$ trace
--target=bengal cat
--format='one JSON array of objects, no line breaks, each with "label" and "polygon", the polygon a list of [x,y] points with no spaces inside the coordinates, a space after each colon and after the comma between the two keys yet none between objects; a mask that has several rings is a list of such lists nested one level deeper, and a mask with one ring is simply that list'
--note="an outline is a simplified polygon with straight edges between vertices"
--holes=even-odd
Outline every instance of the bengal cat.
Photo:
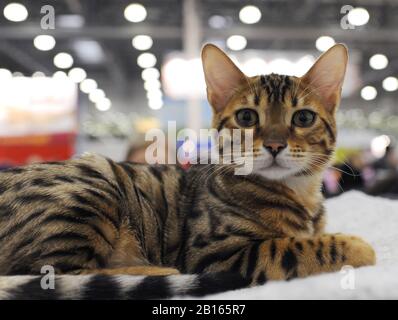
[{"label": "bengal cat", "polygon": [[[265,283],[269,280],[281,280],[340,270],[343,265],[362,266],[375,264],[375,253],[371,246],[361,239],[350,235],[324,233],[325,215],[321,190],[322,173],[333,155],[336,139],[335,113],[338,106],[348,57],[346,47],[339,43],[322,55],[302,78],[274,74],[246,77],[221,50],[213,45],[206,45],[202,52],[208,99],[214,111],[213,128],[254,130],[254,147],[251,155],[254,167],[250,175],[235,175],[233,164],[224,166],[222,170],[211,170],[213,165],[195,165],[186,172],[175,166],[160,165],[150,166],[126,162],[118,163],[94,154],[63,162],[40,164],[6,170],[0,174],[0,275],[0,298],[119,299],[165,298],[175,295],[198,295]],[[40,272],[44,265],[53,266],[57,274],[54,291],[40,288]]]}]

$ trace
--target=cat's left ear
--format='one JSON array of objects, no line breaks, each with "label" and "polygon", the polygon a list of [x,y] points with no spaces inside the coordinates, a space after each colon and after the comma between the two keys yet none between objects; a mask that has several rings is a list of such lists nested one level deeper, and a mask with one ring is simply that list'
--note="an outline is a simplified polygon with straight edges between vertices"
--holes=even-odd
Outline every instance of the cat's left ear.
[{"label": "cat's left ear", "polygon": [[348,49],[342,44],[336,44],[319,57],[319,58],[310,69],[302,78],[303,83],[313,88],[320,98],[324,106],[329,112],[334,113],[339,105],[341,96],[341,92],[348,60]]}]

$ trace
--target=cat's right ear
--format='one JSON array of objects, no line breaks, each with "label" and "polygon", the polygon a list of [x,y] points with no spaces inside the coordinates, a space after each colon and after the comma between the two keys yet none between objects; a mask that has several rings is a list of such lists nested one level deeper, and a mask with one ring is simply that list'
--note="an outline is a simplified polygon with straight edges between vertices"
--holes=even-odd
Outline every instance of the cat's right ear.
[{"label": "cat's right ear", "polygon": [[221,112],[238,88],[247,81],[245,76],[226,54],[220,49],[214,45],[210,44],[206,44],[202,50],[202,59],[203,67],[207,89],[207,93],[208,101],[216,112]]}]

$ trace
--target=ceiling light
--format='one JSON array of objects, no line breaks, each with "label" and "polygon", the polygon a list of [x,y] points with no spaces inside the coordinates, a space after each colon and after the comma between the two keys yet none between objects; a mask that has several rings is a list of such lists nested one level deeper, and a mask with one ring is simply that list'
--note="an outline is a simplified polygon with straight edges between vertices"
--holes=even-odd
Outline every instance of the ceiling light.
[{"label": "ceiling light", "polygon": [[139,55],[137,59],[137,64],[142,68],[150,68],[155,66],[157,61],[156,56],[151,53],[143,53]]},{"label": "ceiling light", "polygon": [[380,70],[386,68],[388,64],[388,58],[383,54],[374,54],[369,60],[369,64],[372,68],[376,70]]},{"label": "ceiling light", "polygon": [[361,96],[363,99],[368,101],[371,100],[375,99],[377,95],[377,89],[372,86],[365,86],[361,91]]},{"label": "ceiling light", "polygon": [[35,37],[33,41],[35,47],[39,50],[44,51],[48,51],[54,48],[56,42],[54,37],[50,35],[39,35]]},{"label": "ceiling light", "polygon": [[249,5],[242,8],[239,13],[239,18],[241,21],[242,22],[246,24],[253,24],[258,22],[261,18],[261,12],[258,7],[250,5]]},{"label": "ceiling light", "polygon": [[124,16],[128,21],[136,23],[145,20],[146,16],[147,16],[147,12],[144,6],[140,4],[135,3],[127,6],[124,11]]},{"label": "ceiling light", "polygon": [[32,77],[36,78],[45,77],[45,73],[44,73],[40,71],[37,71],[33,73],[32,76]]},{"label": "ceiling light", "polygon": [[94,103],[98,103],[101,100],[105,98],[105,92],[101,89],[95,89],[91,91],[89,95],[89,100]]},{"label": "ceiling light", "polygon": [[56,55],[53,60],[55,66],[61,69],[65,69],[70,68],[73,64],[73,58],[70,54],[63,52],[61,52]]},{"label": "ceiling light", "polygon": [[167,94],[167,95],[175,99],[200,99],[205,98],[206,86],[203,75],[203,67],[200,58],[186,59],[186,56],[182,54],[176,54],[171,58],[167,58],[164,63],[161,71],[162,81],[162,86]]},{"label": "ceiling light", "polygon": [[10,70],[4,68],[0,68],[0,81],[4,80],[8,80],[8,79],[12,78],[12,74]]},{"label": "ceiling light", "polygon": [[73,82],[78,83],[82,82],[86,77],[87,75],[84,69],[80,68],[74,68],[70,70],[68,74],[69,77]]},{"label": "ceiling light", "polygon": [[335,44],[335,40],[332,37],[328,36],[320,36],[316,41],[315,45],[318,50],[322,52],[326,51],[327,50]]},{"label": "ceiling light", "polygon": [[153,109],[154,110],[158,110],[162,108],[163,106],[163,100],[161,99],[152,99],[154,100],[149,100],[148,103],[149,108]]},{"label": "ceiling light", "polygon": [[148,100],[150,100],[161,99],[163,95],[162,91],[158,89],[155,89],[151,90],[147,92],[147,96]]},{"label": "ceiling light", "polygon": [[10,21],[16,22],[20,22],[26,20],[28,16],[28,12],[25,6],[19,3],[11,3],[7,5],[6,5],[3,11],[4,16]]},{"label": "ceiling light", "polygon": [[107,98],[102,98],[104,99],[101,99],[95,104],[96,108],[100,111],[106,111],[110,109],[112,105],[111,100]]},{"label": "ceiling light", "polygon": [[245,37],[238,35],[231,35],[227,40],[227,46],[232,50],[237,51],[242,50],[246,47],[247,43],[247,41]]},{"label": "ceiling light", "polygon": [[366,24],[369,20],[369,15],[368,11],[364,8],[357,7],[359,8],[355,8],[350,11],[349,12],[347,16],[348,22],[352,25],[357,26],[361,26]]},{"label": "ceiling light", "polygon": [[67,78],[67,74],[63,71],[57,71],[53,74],[53,78],[59,79],[63,79]]},{"label": "ceiling light", "polygon": [[227,20],[225,17],[218,15],[213,15],[215,16],[211,16],[208,21],[210,27],[215,28],[213,29],[218,29],[225,28],[227,25]]},{"label": "ceiling light", "polygon": [[84,93],[88,94],[96,89],[97,89],[98,86],[96,81],[92,79],[84,79],[80,84],[80,90]]},{"label": "ceiling light", "polygon": [[16,71],[17,72],[13,72],[12,75],[14,77],[24,77],[24,74],[22,72]]},{"label": "ceiling light", "polygon": [[380,158],[384,156],[386,151],[386,148],[390,145],[391,141],[391,139],[386,135],[380,135],[382,136],[378,136],[372,139],[371,144],[371,151],[374,156],[378,158]]},{"label": "ceiling light", "polygon": [[153,44],[153,41],[151,37],[146,35],[136,35],[132,40],[132,44],[135,49],[143,51],[147,50],[151,48]]},{"label": "ceiling light", "polygon": [[161,88],[161,84],[159,80],[157,79],[151,79],[146,81],[145,80],[144,86],[145,90],[149,91],[152,90],[156,90]]},{"label": "ceiling light", "polygon": [[160,73],[158,69],[154,68],[147,68],[143,70],[141,74],[142,78],[144,81],[154,79],[159,79],[160,75]]},{"label": "ceiling light", "polygon": [[398,90],[398,79],[395,77],[388,77],[384,79],[382,83],[383,88],[387,91],[389,91],[389,92]]}]

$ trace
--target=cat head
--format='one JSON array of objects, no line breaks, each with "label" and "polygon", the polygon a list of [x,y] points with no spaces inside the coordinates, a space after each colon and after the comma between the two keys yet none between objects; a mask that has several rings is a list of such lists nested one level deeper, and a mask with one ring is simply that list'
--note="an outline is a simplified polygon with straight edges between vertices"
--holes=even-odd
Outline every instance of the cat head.
[{"label": "cat head", "polygon": [[348,57],[347,48],[341,44],[336,44],[321,56],[304,76],[300,77],[272,74],[246,77],[223,51],[211,44],[206,44],[202,51],[202,59],[207,89],[208,100],[213,109],[213,127],[219,130],[243,129],[243,131],[252,130],[253,134],[253,152],[244,155],[253,159],[253,173],[259,174],[269,179],[282,179],[292,176],[301,176],[312,175],[322,171],[327,165],[333,153],[336,140],[336,127],[335,114],[340,101],[341,93]]}]

